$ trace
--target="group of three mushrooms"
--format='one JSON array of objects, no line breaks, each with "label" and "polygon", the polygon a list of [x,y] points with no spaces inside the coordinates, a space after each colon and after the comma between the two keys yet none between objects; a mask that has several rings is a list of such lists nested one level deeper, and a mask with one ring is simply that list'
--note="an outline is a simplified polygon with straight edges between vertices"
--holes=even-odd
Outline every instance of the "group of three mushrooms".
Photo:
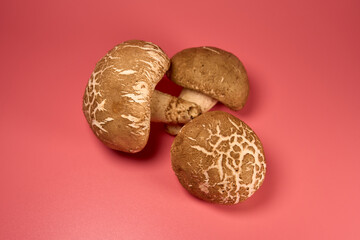
[{"label": "group of three mushrooms", "polygon": [[[253,194],[260,186],[264,179],[266,166],[261,142],[252,130],[242,121],[230,114],[219,111],[207,112],[219,101],[233,110],[240,110],[247,100],[249,88],[247,76],[244,66],[236,56],[219,48],[209,47],[200,47],[186,49],[174,55],[170,60],[160,47],[152,43],[138,40],[130,40],[115,46],[97,63],[87,85],[83,99],[83,112],[93,132],[104,144],[113,149],[125,152],[134,153],[141,151],[147,143],[150,131],[150,121],[166,123],[166,132],[176,136],[171,149],[172,167],[182,185],[195,196],[207,201],[224,204],[233,204],[244,200]],[[178,98],[156,90],[155,87],[165,74],[173,81],[183,88]]]}]

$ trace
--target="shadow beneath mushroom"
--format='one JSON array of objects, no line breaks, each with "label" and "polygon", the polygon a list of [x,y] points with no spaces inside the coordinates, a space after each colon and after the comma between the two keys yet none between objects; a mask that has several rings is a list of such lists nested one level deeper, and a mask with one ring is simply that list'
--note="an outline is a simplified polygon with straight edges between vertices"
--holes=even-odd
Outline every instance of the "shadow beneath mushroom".
[{"label": "shadow beneath mushroom", "polygon": [[253,114],[257,110],[259,105],[261,105],[261,101],[263,101],[264,90],[261,86],[261,77],[259,77],[256,73],[256,71],[252,71],[251,67],[250,69],[247,70],[247,71],[249,82],[250,89],[247,101],[245,105],[242,109],[238,111],[240,115],[244,116]]},{"label": "shadow beneath mushroom", "polygon": [[143,150],[137,153],[128,153],[115,150],[108,148],[111,153],[117,156],[116,160],[120,159],[123,160],[125,159],[131,161],[143,162],[147,162],[152,160],[156,160],[156,156],[160,149],[162,140],[164,137],[164,128],[162,123],[151,123],[150,132],[149,138],[147,144]]},{"label": "shadow beneath mushroom", "polygon": [[182,87],[178,85],[173,82],[165,75],[160,82],[156,85],[156,89],[162,92],[167,93],[173,96],[179,96],[180,93],[182,89]]}]

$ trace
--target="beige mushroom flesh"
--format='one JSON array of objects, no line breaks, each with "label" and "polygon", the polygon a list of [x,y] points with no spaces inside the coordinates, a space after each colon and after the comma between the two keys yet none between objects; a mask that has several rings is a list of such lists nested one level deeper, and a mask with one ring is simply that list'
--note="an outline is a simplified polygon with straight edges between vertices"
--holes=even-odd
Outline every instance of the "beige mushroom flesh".
[{"label": "beige mushroom flesh", "polygon": [[202,112],[201,108],[194,102],[172,96],[168,94],[155,90],[152,96],[151,103],[151,122],[159,122],[173,124],[184,124],[188,122],[194,118],[200,115]]},{"label": "beige mushroom flesh", "polygon": [[[126,152],[133,153],[141,151],[145,146],[148,140],[150,128],[150,119],[152,118],[156,121],[161,121],[169,123],[185,123],[201,113],[200,107],[193,103],[190,103],[184,100],[179,100],[169,95],[154,90],[156,85],[162,78],[169,67],[170,61],[164,52],[156,45],[152,43],[138,40],[131,40],[122,43],[116,46],[107,53],[96,65],[86,87],[83,99],[83,112],[92,130],[95,134],[104,144],[113,149]],[[160,106],[151,106],[152,103]],[[173,114],[179,112],[180,116]]]},{"label": "beige mushroom flesh", "polygon": [[[171,60],[171,66],[166,75],[175,83],[184,88],[178,97],[197,104],[201,107],[203,113],[208,111],[219,101],[233,110],[240,110],[245,104],[247,100],[249,89],[248,77],[245,69],[241,61],[233,54],[218,48],[206,46],[186,49],[174,55]],[[166,125],[166,130],[169,134],[176,135],[182,126],[180,125]]]},{"label": "beige mushroom flesh", "polygon": [[218,111],[211,111],[203,114],[186,124],[175,138],[171,150],[171,158],[173,170],[182,186],[193,195],[208,202],[229,205],[236,204],[245,200],[251,196],[257,191],[264,181],[266,170],[265,156],[261,142],[253,130],[247,125],[239,119],[229,113]]}]

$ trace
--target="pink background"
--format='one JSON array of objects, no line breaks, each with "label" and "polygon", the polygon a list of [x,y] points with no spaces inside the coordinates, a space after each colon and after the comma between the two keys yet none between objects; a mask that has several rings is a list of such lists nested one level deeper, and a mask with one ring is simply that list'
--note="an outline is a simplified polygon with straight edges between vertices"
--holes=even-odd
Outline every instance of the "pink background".
[{"label": "pink background", "polygon": [[[255,239],[360,239],[360,177],[359,170],[360,126],[360,2],[355,0],[312,1],[177,1],[83,1],[30,1],[13,0],[0,2],[0,66],[1,70],[0,121],[0,239]],[[180,186],[170,166],[170,148],[173,138],[165,133],[161,124],[153,124],[149,143],[143,152],[133,155],[116,152],[107,148],[99,142],[90,130],[81,111],[83,92],[95,64],[104,54],[116,44],[129,39],[141,39],[157,43],[170,57],[184,48],[205,45],[216,46],[232,52],[242,60],[247,69],[251,86],[250,96],[246,108],[234,113],[219,103],[214,109],[233,113],[251,126],[262,140],[266,155],[268,170],[264,184],[255,195],[243,203],[231,207],[208,204],[191,196]],[[181,89],[164,78],[158,88],[177,95]]]}]

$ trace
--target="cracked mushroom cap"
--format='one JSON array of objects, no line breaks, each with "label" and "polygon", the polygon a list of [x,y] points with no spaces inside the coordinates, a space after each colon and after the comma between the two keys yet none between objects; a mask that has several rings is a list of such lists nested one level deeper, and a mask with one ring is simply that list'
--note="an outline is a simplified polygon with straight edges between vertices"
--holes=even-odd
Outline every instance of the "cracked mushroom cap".
[{"label": "cracked mushroom cap", "polygon": [[167,74],[170,79],[182,87],[198,91],[215,99],[221,102],[233,110],[239,110],[244,106],[248,98],[249,86],[246,70],[241,62],[236,56],[231,53],[215,47],[205,47],[188,48],[174,55],[171,59],[171,65]]},{"label": "cracked mushroom cap", "polygon": [[245,200],[251,196],[262,184],[264,180],[266,169],[265,159],[262,144],[252,129],[243,122],[231,114],[219,111],[211,111],[203,114],[191,121],[183,127],[173,142],[171,150],[171,155],[172,167],[182,186],[195,196],[206,201],[221,204],[235,204]]},{"label": "cracked mushroom cap", "polygon": [[113,149],[132,153],[137,152],[143,149],[147,142],[149,134],[151,112],[150,107],[151,96],[157,83],[161,80],[163,76],[169,67],[169,60],[165,53],[156,45],[152,43],[138,40],[130,40],[122,43],[116,46],[107,53],[96,65],[87,85],[83,98],[83,112],[91,128],[95,134],[104,144]]}]

